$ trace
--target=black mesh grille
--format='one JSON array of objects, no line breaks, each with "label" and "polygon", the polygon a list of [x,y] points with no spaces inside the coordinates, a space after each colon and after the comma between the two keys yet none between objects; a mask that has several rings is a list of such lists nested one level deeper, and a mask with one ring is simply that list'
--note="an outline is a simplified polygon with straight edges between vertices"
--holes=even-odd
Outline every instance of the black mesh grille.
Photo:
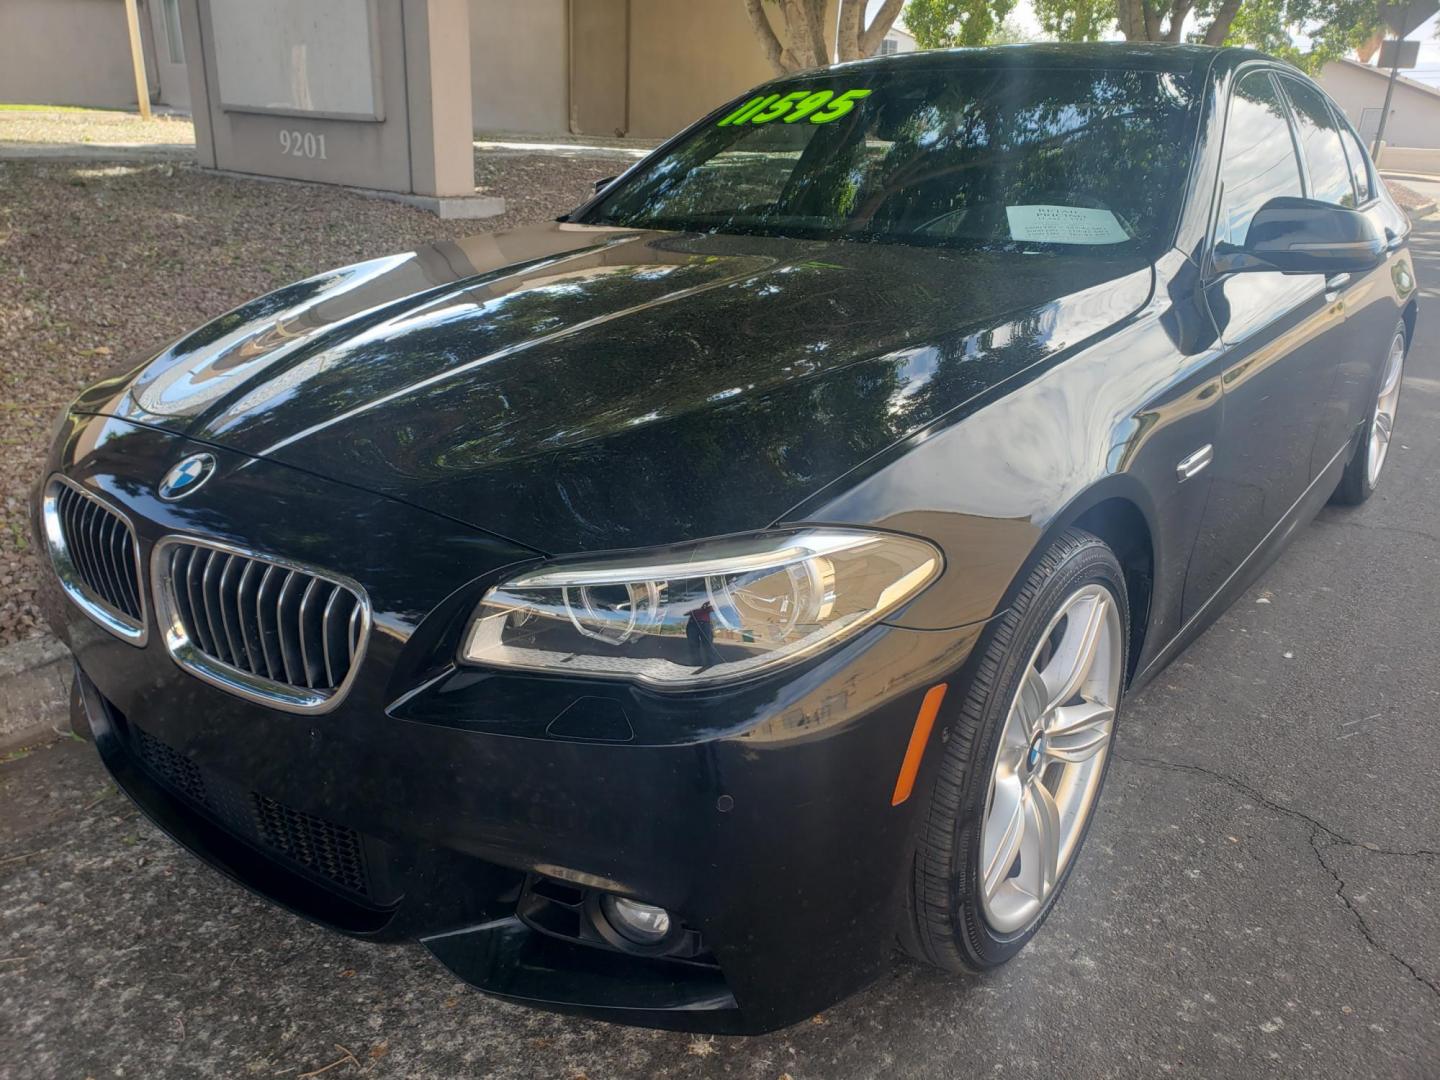
[{"label": "black mesh grille", "polygon": [[155,778],[173,791],[202,805],[209,803],[205,781],[200,769],[186,756],[174,750],[139,727],[135,728],[137,750],[142,761]]},{"label": "black mesh grille", "polygon": [[95,499],[57,481],[54,491],[55,508],[69,561],[90,599],[138,624],[142,621],[141,588],[134,537],[127,523],[118,515]]},{"label": "black mesh grille", "polygon": [[363,602],[351,588],[321,576],[261,558],[180,541],[167,547],[164,557],[167,597],[193,646],[210,659],[240,671],[284,686],[332,692],[345,683],[361,644],[365,626]]},{"label": "black mesh grille", "polygon": [[284,805],[270,798],[256,794],[252,796],[260,837],[263,842],[336,884],[351,891],[364,892],[366,880],[364,861],[358,835],[354,831]]},{"label": "black mesh grille", "polygon": [[190,758],[132,723],[134,753],[157,783],[196,804],[234,833],[268,848],[317,877],[340,888],[368,899],[372,893],[362,837],[356,831],[288,806],[269,797],[240,787],[211,772],[200,769]]}]

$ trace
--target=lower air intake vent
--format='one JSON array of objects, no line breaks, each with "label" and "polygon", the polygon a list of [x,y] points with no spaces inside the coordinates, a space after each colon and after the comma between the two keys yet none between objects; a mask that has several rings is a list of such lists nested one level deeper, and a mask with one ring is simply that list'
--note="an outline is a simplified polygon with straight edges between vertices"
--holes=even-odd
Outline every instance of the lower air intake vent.
[{"label": "lower air intake vent", "polygon": [[339,886],[355,892],[365,892],[367,879],[359,837],[354,831],[284,805],[274,800],[257,794],[252,796],[260,838],[266,844],[289,858]]},{"label": "lower air intake vent", "polygon": [[157,545],[154,561],[156,604],[168,647],[180,665],[205,680],[241,696],[292,711],[322,711],[337,704],[353,678],[367,639],[371,616],[360,586],[324,571],[206,541],[171,538]]},{"label": "lower air intake vent", "polygon": [[137,751],[142,762],[155,779],[176,793],[204,806],[209,804],[205,782],[201,770],[188,758],[136,726],[135,731]]},{"label": "lower air intake vent", "polygon": [[128,724],[133,752],[152,779],[162,787],[192,803],[232,833],[269,850],[314,878],[367,899],[372,898],[371,862],[365,857],[366,840],[352,829],[302,811],[230,781],[212,771],[200,768],[191,758],[135,724]]}]

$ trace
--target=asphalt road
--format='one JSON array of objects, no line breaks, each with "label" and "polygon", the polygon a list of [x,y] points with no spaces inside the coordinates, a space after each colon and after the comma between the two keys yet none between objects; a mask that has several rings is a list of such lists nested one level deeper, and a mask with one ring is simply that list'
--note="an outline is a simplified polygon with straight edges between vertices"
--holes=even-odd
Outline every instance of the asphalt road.
[{"label": "asphalt road", "polygon": [[[1440,1077],[1440,663],[1440,335],[1427,312],[1409,362],[1396,439],[1382,490],[1359,511],[1326,509],[1252,591],[1128,707],[1103,805],[1066,896],[1038,940],[1000,974],[954,979],[899,959],[891,976],[813,1021],[765,1038],[709,1040],[581,1022],[498,1003],[461,987],[415,948],[362,945],[309,926],[250,897],[172,846],[109,788],[89,746],[67,740],[0,766],[0,1077],[300,1076],[338,1061],[324,1076],[761,1077],[983,1076]],[[1430,304],[1440,290],[1440,222],[1424,223],[1414,246]]]}]

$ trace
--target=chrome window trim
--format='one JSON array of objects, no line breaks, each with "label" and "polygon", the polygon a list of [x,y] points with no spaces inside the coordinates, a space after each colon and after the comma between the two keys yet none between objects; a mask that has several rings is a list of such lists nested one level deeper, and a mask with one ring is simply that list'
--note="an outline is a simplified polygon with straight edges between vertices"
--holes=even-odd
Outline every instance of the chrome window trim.
[{"label": "chrome window trim", "polygon": [[[151,583],[155,599],[156,621],[168,653],[181,669],[211,685],[249,701],[299,715],[324,713],[336,708],[347,695],[365,659],[372,623],[371,603],[367,591],[354,580],[336,572],[237,545],[188,534],[167,534],[154,545],[150,559]],[[345,679],[333,691],[325,692],[281,683],[238,669],[203,652],[190,640],[173,597],[174,589],[166,553],[180,544],[206,548],[308,575],[352,591],[359,601],[355,609],[360,618],[359,636],[353,659]]]},{"label": "chrome window trim", "polygon": [[[148,603],[143,560],[134,523],[128,515],[113,503],[66,476],[56,473],[47,480],[41,502],[41,521],[51,565],[65,594],[93,621],[118,638],[136,647],[143,647],[148,639]],[[57,507],[58,489],[63,485],[118,518],[127,529],[133,549],[136,571],[135,587],[140,601],[140,616],[138,623],[127,614],[112,608],[86,586],[70,555]]]}]

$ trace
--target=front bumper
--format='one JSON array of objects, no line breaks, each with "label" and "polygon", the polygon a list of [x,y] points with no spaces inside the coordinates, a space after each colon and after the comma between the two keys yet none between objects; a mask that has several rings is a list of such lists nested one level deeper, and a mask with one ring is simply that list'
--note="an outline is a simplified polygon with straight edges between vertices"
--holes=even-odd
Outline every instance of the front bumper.
[{"label": "front bumper", "polygon": [[[352,575],[376,602],[373,643],[348,697],[333,711],[304,717],[240,699],[179,669],[156,631],[142,649],[100,630],[55,587],[46,592],[48,614],[77,657],[76,724],[88,727],[116,783],[176,841],[257,893],[336,930],[367,938],[422,941],[453,973],[482,990],[549,1008],[649,1026],[736,1033],[772,1030],[811,1015],[875,977],[887,964],[904,901],[915,807],[927,801],[928,767],[907,803],[890,805],[896,778],[925,690],[962,670],[980,630],[912,631],[878,626],[833,654],[771,680],[723,693],[666,696],[586,681],[459,671],[440,661],[476,595],[499,569],[529,554],[432,515],[332,486],[283,467],[224,455],[213,489],[171,506],[137,492],[137,461],[174,461],[195,446],[171,435],[96,418],[110,437],[72,440],[52,465],[126,508],[146,557],[158,538],[178,531],[255,545]],[[544,929],[527,907],[540,886],[575,893],[601,889],[666,907],[693,933],[696,947],[683,957],[641,955]],[[290,525],[303,504],[310,516],[304,530]],[[333,525],[314,529],[316,510]]]}]

